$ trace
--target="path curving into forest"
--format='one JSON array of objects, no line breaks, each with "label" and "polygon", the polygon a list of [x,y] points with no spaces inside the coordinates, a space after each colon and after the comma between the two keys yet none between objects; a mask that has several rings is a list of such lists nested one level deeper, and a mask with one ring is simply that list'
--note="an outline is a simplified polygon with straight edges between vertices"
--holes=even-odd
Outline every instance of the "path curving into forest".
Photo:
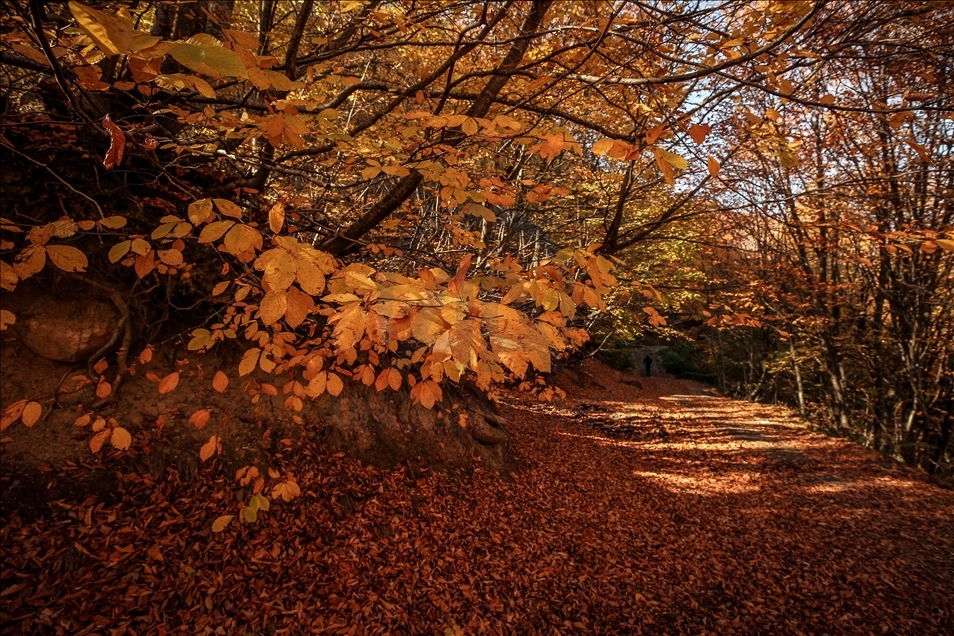
[{"label": "path curving into forest", "polygon": [[297,474],[304,495],[291,503],[275,503],[263,522],[212,535],[208,526],[223,508],[215,498],[228,482],[212,469],[199,472],[199,488],[127,474],[121,478],[119,501],[59,502],[51,514],[28,523],[16,515],[4,516],[0,628],[26,633],[123,633],[158,633],[158,629],[214,633],[445,634],[952,634],[954,621],[954,494],[858,445],[810,432],[787,410],[705,395],[700,385],[671,379],[642,378],[642,389],[621,382],[624,376],[593,363],[584,368],[585,387],[561,380],[569,399],[553,405],[530,402],[518,394],[506,395],[504,409],[525,467],[508,482],[479,470],[470,481],[413,469],[376,470],[321,447],[306,445],[287,461]]}]

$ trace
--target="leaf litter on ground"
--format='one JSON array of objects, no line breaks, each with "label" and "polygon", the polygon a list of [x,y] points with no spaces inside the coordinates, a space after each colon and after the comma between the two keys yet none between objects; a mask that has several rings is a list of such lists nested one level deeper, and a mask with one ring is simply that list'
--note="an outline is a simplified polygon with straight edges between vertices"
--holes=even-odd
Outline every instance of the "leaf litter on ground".
[{"label": "leaf litter on ground", "polygon": [[212,533],[212,523],[229,510],[235,484],[207,461],[190,485],[133,472],[119,474],[115,503],[96,498],[52,502],[50,512],[28,523],[14,510],[3,510],[0,626],[5,633],[116,634],[216,633],[221,634],[709,634],[954,634],[954,494],[860,446],[810,431],[787,410],[706,395],[697,384],[663,378],[641,378],[643,389],[622,382],[624,376],[593,361],[585,365],[586,388],[561,380],[569,398],[553,405],[535,403],[519,393],[505,394],[502,409],[525,467],[507,480],[478,469],[467,479],[409,466],[386,470],[373,468],[309,441],[275,459],[276,466],[297,476],[301,497],[274,505],[255,525],[232,521],[221,533]]}]

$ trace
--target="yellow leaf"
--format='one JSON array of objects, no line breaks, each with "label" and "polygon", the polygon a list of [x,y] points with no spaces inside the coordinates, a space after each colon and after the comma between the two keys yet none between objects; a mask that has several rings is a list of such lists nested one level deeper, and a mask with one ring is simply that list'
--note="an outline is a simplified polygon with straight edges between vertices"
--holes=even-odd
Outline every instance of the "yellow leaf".
[{"label": "yellow leaf", "polygon": [[219,517],[213,522],[212,527],[212,531],[216,533],[222,532],[230,523],[234,517],[233,515],[224,515]]},{"label": "yellow leaf", "polygon": [[111,248],[108,254],[108,258],[111,263],[115,263],[122,259],[129,251],[131,246],[131,240],[126,240],[117,244]]},{"label": "yellow leaf", "polygon": [[127,450],[131,446],[132,440],[131,434],[125,429],[121,427],[116,427],[112,429],[110,441],[113,447],[119,450]]},{"label": "yellow leaf", "polygon": [[263,237],[259,231],[247,225],[239,224],[233,227],[225,236],[223,243],[227,252],[239,257],[244,263],[254,259],[254,252],[261,249],[263,245]]},{"label": "yellow leaf", "polygon": [[257,259],[255,265],[256,269],[261,269],[264,264],[263,281],[271,291],[282,291],[290,287],[296,278],[297,270],[296,259],[286,251],[281,249],[272,249],[265,253]]},{"label": "yellow leaf", "polygon": [[326,280],[319,267],[312,261],[302,258],[296,258],[297,279],[302,290],[311,295],[316,296],[324,292]]},{"label": "yellow leaf", "polygon": [[298,327],[307,317],[310,312],[314,310],[315,305],[312,297],[299,291],[296,287],[290,287],[286,293],[286,297],[287,307],[285,313],[285,321],[289,327],[294,328]]},{"label": "yellow leaf", "polygon": [[489,222],[496,222],[496,215],[489,209],[482,205],[473,202],[468,209],[468,213],[474,216],[480,217]]},{"label": "yellow leaf", "polygon": [[285,217],[285,209],[283,203],[279,202],[274,205],[270,210],[268,215],[269,227],[273,233],[278,234],[284,225]]},{"label": "yellow leaf", "polygon": [[945,250],[954,251],[954,240],[948,239],[938,239],[934,242],[936,242],[938,246]]},{"label": "yellow leaf", "polygon": [[309,397],[316,398],[320,396],[326,390],[328,372],[322,371],[313,377],[306,388],[306,393]]},{"label": "yellow leaf", "polygon": [[[290,480],[278,485],[281,487],[280,494],[281,498],[285,501],[290,501],[301,494],[300,489],[296,482]],[[274,489],[273,494],[274,496]]]},{"label": "yellow leaf", "polygon": [[67,238],[74,235],[79,228],[78,224],[67,218],[63,218],[53,223],[55,229],[54,236],[60,238]]},{"label": "yellow leaf", "polygon": [[240,377],[247,375],[253,371],[258,363],[261,350],[258,348],[252,348],[245,352],[238,368]]},{"label": "yellow leaf", "polygon": [[39,419],[42,413],[42,407],[37,401],[31,401],[27,403],[22,412],[21,419],[22,423],[28,427],[32,427]]},{"label": "yellow leaf", "polygon": [[265,325],[270,325],[275,323],[285,315],[287,308],[287,296],[285,291],[279,290],[267,292],[261,303],[259,313],[259,317]]},{"label": "yellow leaf", "polygon": [[120,19],[71,0],[68,4],[70,11],[76,20],[81,29],[86,32],[100,50],[110,56],[122,54],[129,51],[135,32]]},{"label": "yellow leaf", "polygon": [[258,510],[267,511],[270,509],[270,503],[268,499],[264,496],[259,494],[254,494],[251,499],[255,501]]},{"label": "yellow leaf", "polygon": [[687,161],[681,156],[666,150],[655,147],[654,151],[665,161],[677,169],[685,170],[687,167]]},{"label": "yellow leaf", "polygon": [[437,309],[427,307],[419,310],[413,317],[411,323],[411,330],[415,339],[425,344],[430,345],[434,343],[439,335],[446,331],[446,326]]},{"label": "yellow leaf", "polygon": [[114,215],[105,218],[99,221],[99,224],[104,227],[111,229],[118,229],[123,227],[127,224],[127,219],[122,216]]},{"label": "yellow leaf", "polygon": [[16,275],[22,280],[27,278],[41,271],[45,265],[46,261],[46,249],[41,245],[35,245],[24,249],[18,256],[17,260],[13,265]]},{"label": "yellow leaf", "polygon": [[213,208],[211,199],[206,198],[191,203],[188,207],[188,216],[193,225],[198,226],[213,219]]},{"label": "yellow leaf", "polygon": [[220,451],[221,447],[220,437],[213,435],[209,439],[200,449],[200,459],[203,461],[210,459],[215,453]]},{"label": "yellow leaf", "polygon": [[247,76],[247,71],[240,57],[234,51],[224,48],[216,39],[209,45],[204,45],[200,47],[203,53],[203,63],[222,76],[243,78]]},{"label": "yellow leaf", "polygon": [[223,216],[241,219],[243,212],[240,206],[231,201],[224,199],[216,198],[212,200],[219,211]]},{"label": "yellow leaf", "polygon": [[160,381],[158,389],[159,394],[166,394],[174,390],[178,384],[179,380],[179,372],[175,372],[168,375]]},{"label": "yellow leaf", "polygon": [[80,272],[84,271],[88,264],[87,258],[82,251],[74,247],[63,245],[48,245],[46,248],[47,254],[53,264],[60,269],[69,272]]},{"label": "yellow leaf", "polygon": [[167,265],[174,267],[181,265],[183,262],[183,257],[182,252],[176,249],[170,249],[168,250],[159,250],[157,253],[161,261]]},{"label": "yellow leaf", "polygon": [[211,243],[222,237],[235,223],[235,221],[227,220],[212,222],[202,229],[198,238],[198,242],[203,243]]},{"label": "yellow leaf", "polygon": [[321,371],[307,383],[309,384],[305,389],[305,393],[307,393],[309,397],[316,398],[325,392],[325,388],[328,383],[328,371]]},{"label": "yellow leaf", "polygon": [[599,156],[603,156],[607,154],[613,146],[615,142],[613,139],[608,138],[604,138],[593,144],[592,149],[593,154]]}]

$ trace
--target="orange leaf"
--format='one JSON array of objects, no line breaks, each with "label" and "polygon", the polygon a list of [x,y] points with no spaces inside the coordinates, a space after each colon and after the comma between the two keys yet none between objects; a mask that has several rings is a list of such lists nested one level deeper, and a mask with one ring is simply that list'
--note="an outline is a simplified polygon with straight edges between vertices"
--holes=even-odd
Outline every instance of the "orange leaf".
[{"label": "orange leaf", "polygon": [[260,306],[259,317],[265,325],[272,325],[283,317],[287,309],[287,294],[283,291],[273,291],[267,293],[263,299]]},{"label": "orange leaf", "polygon": [[383,369],[379,375],[374,383],[376,390],[380,392],[387,388],[389,384],[390,374],[390,369]]},{"label": "orange leaf", "polygon": [[273,233],[278,234],[284,225],[285,217],[285,209],[283,203],[279,202],[274,205],[269,212],[268,219],[269,227]]},{"label": "orange leaf", "polygon": [[197,428],[201,429],[205,427],[210,417],[211,412],[210,409],[202,409],[193,413],[189,420],[189,422],[196,426]]},{"label": "orange leaf", "polygon": [[125,137],[123,131],[115,124],[111,120],[108,113],[103,120],[103,125],[109,133],[111,142],[103,163],[107,170],[118,166],[121,162],[123,157],[125,142]]},{"label": "orange leaf", "polygon": [[168,375],[160,381],[158,389],[160,394],[166,394],[175,389],[179,381],[179,372],[175,372]]},{"label": "orange leaf", "polygon": [[693,140],[698,144],[702,144],[711,131],[711,126],[701,124],[697,124],[689,127],[688,133]]},{"label": "orange leaf", "polygon": [[612,148],[615,143],[613,139],[608,138],[604,138],[593,144],[591,151],[598,156],[602,156],[608,153]]},{"label": "orange leaf", "polygon": [[112,388],[111,384],[105,380],[105,378],[101,377],[97,386],[96,391],[96,396],[100,398],[105,398],[111,394]]},{"label": "orange leaf", "polygon": [[89,445],[92,452],[96,453],[100,451],[107,440],[111,435],[111,431],[108,429],[104,429],[99,432],[90,440]]},{"label": "orange leaf", "polygon": [[221,371],[217,371],[213,379],[212,386],[216,391],[221,393],[225,391],[229,384],[229,379],[227,375]]},{"label": "orange leaf", "polygon": [[402,382],[402,376],[399,370],[392,368],[389,375],[389,386],[395,391],[399,390],[401,386]]},{"label": "orange leaf", "polygon": [[37,401],[30,401],[24,408],[21,417],[22,423],[28,427],[32,427],[39,419],[42,413],[42,407]]},{"label": "orange leaf", "polygon": [[81,416],[74,421],[74,426],[85,426],[90,423],[92,415],[91,413],[88,413],[82,416]]},{"label": "orange leaf", "polygon": [[259,348],[253,348],[246,351],[239,365],[239,375],[243,376],[247,375],[253,371],[258,363],[261,351]]},{"label": "orange leaf", "polygon": [[334,373],[328,373],[326,389],[331,396],[339,396],[343,389],[343,383],[340,377]]},{"label": "orange leaf", "polygon": [[1,418],[0,416],[0,433],[7,428],[20,417],[27,404],[27,400],[23,399],[13,403],[4,410]]},{"label": "orange leaf", "polygon": [[72,246],[60,245],[48,245],[46,248],[47,255],[53,264],[61,270],[69,272],[82,272],[86,269],[88,262],[86,255],[80,250]]},{"label": "orange leaf", "polygon": [[662,133],[665,129],[665,124],[661,124],[649,129],[645,133],[645,139],[648,144],[653,144],[660,137]]},{"label": "orange leaf", "polygon": [[141,279],[147,275],[154,269],[155,263],[155,251],[151,250],[144,255],[138,257],[135,262],[134,269],[138,277]]},{"label": "orange leaf", "polygon": [[225,292],[229,285],[231,281],[223,281],[215,285],[212,291],[212,297],[217,296]]},{"label": "orange leaf", "polygon": [[152,346],[147,346],[141,353],[139,357],[139,362],[142,364],[146,364],[152,360],[154,350]]},{"label": "orange leaf", "polygon": [[708,171],[713,178],[717,177],[719,173],[720,169],[720,163],[715,158],[710,156],[707,160]]},{"label": "orange leaf", "polygon": [[113,447],[119,450],[126,450],[130,447],[132,440],[131,434],[125,429],[121,427],[114,427],[112,431],[110,440]]},{"label": "orange leaf", "polygon": [[208,442],[201,447],[200,452],[200,458],[203,462],[207,460],[220,450],[221,446],[220,438],[214,435],[209,438]]},{"label": "orange leaf", "polygon": [[461,297],[463,289],[464,280],[472,259],[472,254],[467,254],[461,261],[455,274],[452,280],[448,282],[447,288],[449,293],[454,296]]}]

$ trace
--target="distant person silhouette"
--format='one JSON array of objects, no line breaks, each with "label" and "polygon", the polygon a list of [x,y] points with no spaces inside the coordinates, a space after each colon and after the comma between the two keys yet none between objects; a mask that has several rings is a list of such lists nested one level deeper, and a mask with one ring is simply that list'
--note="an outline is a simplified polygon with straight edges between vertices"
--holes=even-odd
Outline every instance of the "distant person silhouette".
[{"label": "distant person silhouette", "polygon": [[651,376],[652,358],[648,355],[646,355],[643,362],[645,367],[645,374],[647,377]]}]

